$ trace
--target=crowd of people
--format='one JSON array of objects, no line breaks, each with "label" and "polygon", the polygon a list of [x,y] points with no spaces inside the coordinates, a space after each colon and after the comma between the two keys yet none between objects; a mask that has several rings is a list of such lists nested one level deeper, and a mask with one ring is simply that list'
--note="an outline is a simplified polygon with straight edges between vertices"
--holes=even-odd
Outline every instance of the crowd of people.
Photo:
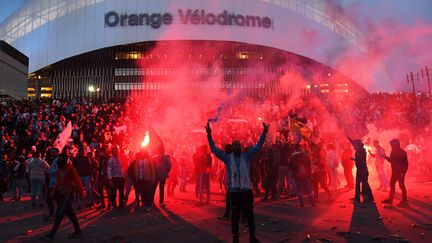
[{"label": "crowd of people", "polygon": [[[339,188],[356,189],[353,200],[360,201],[359,185],[363,184],[363,201],[374,201],[367,179],[369,173],[367,167],[373,167],[380,185],[378,189],[394,193],[394,183],[403,179],[399,176],[390,176],[388,161],[396,161],[385,149],[394,134],[387,132],[397,130],[399,148],[407,150],[410,167],[408,177],[416,181],[432,180],[432,166],[429,162],[432,143],[425,138],[432,135],[429,125],[432,118],[432,99],[406,94],[372,94],[361,98],[321,97],[243,97],[239,102],[224,105],[219,120],[212,125],[212,137],[207,145],[202,126],[215,112],[208,107],[197,107],[199,116],[192,120],[187,119],[188,113],[182,113],[183,122],[178,130],[153,129],[152,123],[167,123],[163,116],[168,108],[161,102],[132,102],[128,100],[4,100],[0,106],[0,155],[0,203],[4,203],[3,195],[8,189],[13,192],[12,200],[20,201],[25,191],[30,192],[32,206],[48,207],[47,219],[55,219],[54,226],[48,238],[53,238],[63,216],[67,215],[74,224],[75,232],[71,237],[79,237],[80,231],[72,205],[74,199],[78,209],[95,207],[108,210],[126,207],[131,191],[135,192],[134,205],[147,211],[153,210],[156,191],[159,187],[159,205],[163,206],[165,193],[171,198],[175,195],[177,185],[180,192],[187,192],[187,183],[195,183],[195,194],[200,203],[209,204],[211,196],[211,183],[217,183],[221,192],[226,192],[227,204],[223,219],[238,218],[241,211],[232,210],[231,206],[248,201],[250,195],[232,194],[234,182],[241,187],[250,181],[251,192],[262,197],[262,201],[287,197],[298,197],[300,207],[304,207],[303,199],[306,195],[312,207],[319,202],[319,189],[324,190],[327,196],[326,202],[332,202]],[[245,168],[232,166],[229,156],[233,152],[246,151],[252,153],[244,158],[250,171],[249,181],[234,181],[233,171],[244,172]],[[54,142],[70,122],[73,127],[65,148],[59,148]],[[254,143],[261,133],[263,120],[273,126],[260,141],[257,148]],[[140,143],[147,131],[150,145]],[[349,141],[348,135],[359,139]],[[352,174],[356,166],[356,180]],[[239,229],[233,226],[233,235]],[[372,125],[376,134],[370,132]],[[403,197],[406,203],[406,189]],[[388,203],[394,199],[390,196]]]}]

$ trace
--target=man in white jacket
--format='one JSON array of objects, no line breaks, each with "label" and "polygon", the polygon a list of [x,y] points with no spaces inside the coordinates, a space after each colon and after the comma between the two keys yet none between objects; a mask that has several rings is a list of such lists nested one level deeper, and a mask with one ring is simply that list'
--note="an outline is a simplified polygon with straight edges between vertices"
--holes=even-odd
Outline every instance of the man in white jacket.
[{"label": "man in white jacket", "polygon": [[28,174],[30,179],[31,189],[31,205],[36,207],[36,196],[37,198],[39,207],[43,207],[43,190],[45,183],[45,176],[50,168],[49,164],[45,160],[41,159],[40,152],[38,151],[34,151],[32,157],[29,161],[27,169]]}]

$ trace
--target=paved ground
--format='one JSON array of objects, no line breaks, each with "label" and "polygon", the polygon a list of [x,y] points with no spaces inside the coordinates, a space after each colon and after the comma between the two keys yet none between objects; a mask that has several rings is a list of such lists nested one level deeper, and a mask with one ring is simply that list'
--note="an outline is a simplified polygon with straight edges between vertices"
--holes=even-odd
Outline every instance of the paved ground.
[{"label": "paved ground", "polygon": [[[349,198],[353,196],[353,190],[339,189],[337,199],[331,204],[321,203],[314,207],[298,208],[296,199],[285,199],[263,203],[257,200],[255,207],[257,228],[257,235],[262,242],[307,242],[309,237],[309,242],[367,242],[371,241],[398,242],[432,242],[432,184],[422,183],[407,183],[410,204],[409,208],[401,209],[394,207],[383,206],[379,201],[387,197],[387,192],[373,191],[378,204],[355,205],[349,202]],[[141,210],[135,211],[130,206],[127,210],[106,212],[94,210],[79,211],[79,218],[84,234],[80,241],[85,242],[230,242],[230,223],[218,220],[217,217],[222,215],[224,204],[222,194],[214,194],[210,205],[204,206],[199,206],[193,193],[177,193],[175,199],[168,199],[166,207],[157,209],[149,214]],[[46,234],[51,227],[51,223],[44,221],[42,215],[46,212],[47,208],[33,208],[29,206],[28,197],[21,202],[7,202],[0,206],[0,242],[37,242],[38,238]],[[67,235],[72,229],[70,222],[65,220],[55,240],[59,242],[67,240]],[[242,242],[247,242],[248,238],[247,227],[243,224],[241,238]],[[321,197],[325,201],[325,194]],[[190,185],[189,190],[194,186]]]}]

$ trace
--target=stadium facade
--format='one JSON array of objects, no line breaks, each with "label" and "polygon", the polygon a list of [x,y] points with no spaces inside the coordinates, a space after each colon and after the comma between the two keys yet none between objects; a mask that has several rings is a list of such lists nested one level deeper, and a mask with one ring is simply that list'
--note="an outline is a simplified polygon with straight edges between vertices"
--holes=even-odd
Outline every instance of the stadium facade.
[{"label": "stadium facade", "polygon": [[[152,93],[163,87],[164,82],[179,76],[190,77],[192,85],[211,75],[221,76],[223,80],[220,89],[247,89],[251,92],[307,92],[326,93],[367,92],[363,88],[341,73],[345,70],[333,70],[327,53],[333,53],[335,45],[359,45],[359,34],[355,27],[325,1],[313,0],[222,0],[216,1],[194,0],[31,0],[0,24],[0,38],[29,57],[29,96],[52,96],[56,98],[71,97],[83,97],[93,95],[104,97],[122,97],[135,90],[145,93]],[[297,86],[294,81],[281,88],[278,82],[282,76],[291,73],[308,81]],[[212,60],[218,63],[217,67],[206,65]],[[258,78],[259,82],[249,82]]]},{"label": "stadium facade", "polygon": [[27,87],[28,65],[29,61],[27,57],[23,54],[5,42],[0,40],[0,99],[6,98],[22,98],[27,96]]}]

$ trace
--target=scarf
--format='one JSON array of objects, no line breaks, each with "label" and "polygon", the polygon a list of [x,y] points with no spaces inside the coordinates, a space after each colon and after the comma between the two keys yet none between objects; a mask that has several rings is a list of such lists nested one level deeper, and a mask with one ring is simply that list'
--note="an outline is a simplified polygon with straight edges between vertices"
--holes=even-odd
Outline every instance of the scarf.
[{"label": "scarf", "polygon": [[240,157],[240,174],[237,168],[233,153],[230,157],[231,161],[231,180],[232,188],[249,189],[251,189],[251,182],[249,173],[249,169],[243,154]]}]

